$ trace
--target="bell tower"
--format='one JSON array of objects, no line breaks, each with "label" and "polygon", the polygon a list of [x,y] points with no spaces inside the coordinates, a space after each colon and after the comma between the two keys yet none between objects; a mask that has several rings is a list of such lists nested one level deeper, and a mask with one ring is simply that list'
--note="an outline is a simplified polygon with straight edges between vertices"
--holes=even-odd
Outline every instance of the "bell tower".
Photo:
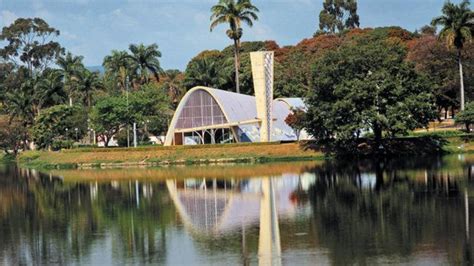
[{"label": "bell tower", "polygon": [[257,118],[261,120],[260,131],[260,142],[271,142],[272,118],[273,88],[274,78],[274,51],[261,51],[259,52],[250,52],[251,59],[252,71],[255,95],[256,99]]}]

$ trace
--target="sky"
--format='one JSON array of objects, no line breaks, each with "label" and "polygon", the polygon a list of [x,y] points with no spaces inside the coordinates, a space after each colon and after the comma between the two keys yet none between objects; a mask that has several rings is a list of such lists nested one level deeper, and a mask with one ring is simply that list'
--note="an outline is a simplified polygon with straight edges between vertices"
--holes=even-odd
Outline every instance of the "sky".
[{"label": "sky", "polygon": [[[162,54],[161,62],[163,69],[177,69],[184,70],[190,59],[203,50],[221,49],[233,43],[224,33],[228,26],[221,25],[211,33],[209,29],[210,9],[218,0],[11,0],[0,0],[0,28],[10,24],[18,17],[41,17],[61,32],[59,40],[62,46],[76,55],[82,55],[86,66],[101,65],[104,57],[114,50],[126,50],[131,43],[142,43],[146,44],[157,43]],[[253,4],[260,9],[259,20],[252,28],[244,27],[243,41],[252,41],[275,40],[280,46],[293,45],[305,38],[309,38],[317,30],[319,13],[322,7],[323,0],[252,0]],[[376,27],[397,25],[412,31],[429,23],[433,17],[440,15],[444,0],[359,0],[358,5],[361,27]]]}]

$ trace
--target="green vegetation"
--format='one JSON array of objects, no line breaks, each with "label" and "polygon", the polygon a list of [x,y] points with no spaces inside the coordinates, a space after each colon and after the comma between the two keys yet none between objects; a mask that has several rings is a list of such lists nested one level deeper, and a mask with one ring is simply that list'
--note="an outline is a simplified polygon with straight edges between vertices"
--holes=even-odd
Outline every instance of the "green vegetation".
[{"label": "green vegetation", "polygon": [[433,19],[432,24],[434,26],[440,25],[442,28],[439,34],[439,37],[444,40],[449,48],[453,47],[457,49],[457,58],[459,66],[460,82],[461,110],[464,110],[464,83],[462,59],[462,53],[465,43],[470,42],[471,43],[474,25],[474,14],[470,9],[470,0],[463,0],[463,2],[458,5],[448,2],[444,6],[442,11],[444,15]]},{"label": "green vegetation", "polygon": [[365,38],[356,40],[325,56],[315,65],[314,88],[307,99],[308,108],[306,122],[306,129],[318,140],[324,140],[345,141],[362,137],[365,132],[373,132],[376,141],[381,141],[383,132],[392,137],[405,133],[416,128],[426,127],[429,121],[435,119],[434,104],[434,98],[430,90],[430,84],[426,78],[416,73],[414,67],[404,61],[406,51],[400,44],[374,39],[369,41]]},{"label": "green vegetation", "polygon": [[[129,145],[128,131],[136,122],[140,144],[147,144],[150,136],[164,134],[174,109],[187,91],[195,86],[203,85],[250,95],[254,94],[250,57],[249,52],[267,50],[275,52],[275,73],[274,97],[303,97],[308,108],[291,114],[286,122],[298,132],[304,129],[324,145],[330,142],[350,147],[386,141],[392,144],[394,138],[421,134],[410,132],[428,127],[430,122],[453,115],[474,97],[474,45],[471,41],[473,30],[473,13],[467,0],[457,5],[447,2],[442,9],[442,16],[433,19],[432,25],[413,32],[395,26],[391,27],[360,29],[356,0],[324,0],[319,18],[320,31],[312,37],[303,40],[295,45],[280,47],[274,40],[242,42],[242,24],[253,25],[259,11],[250,0],[219,0],[211,9],[211,30],[221,24],[228,24],[227,34],[234,44],[223,49],[202,51],[190,60],[185,71],[161,69],[160,59],[162,55],[157,44],[130,44],[127,51],[114,50],[102,61],[106,73],[92,72],[83,65],[83,56],[70,54],[58,41],[59,31],[40,18],[20,18],[2,29],[0,41],[4,43],[0,50],[0,147],[5,153],[13,154],[34,148],[54,150],[92,144],[93,136],[107,144],[114,135],[121,145]],[[469,126],[472,122],[468,110],[459,114],[457,122]],[[435,26],[441,26],[439,34]]]},{"label": "green vegetation", "polygon": [[474,122],[474,102],[471,102],[467,104],[466,108],[457,115],[456,120],[455,118],[456,123],[463,124],[465,125],[467,133],[468,132],[470,132],[470,124],[471,126]]},{"label": "green vegetation", "polygon": [[229,28],[226,32],[227,36],[234,41],[234,51],[235,73],[235,84],[236,92],[240,94],[240,82],[239,78],[240,62],[240,47],[241,45],[240,40],[243,34],[242,22],[251,27],[253,26],[253,21],[258,19],[257,12],[259,12],[258,8],[253,5],[250,0],[219,0],[219,3],[211,8],[211,12],[212,12],[210,29],[211,31],[220,24],[229,24]]},{"label": "green vegetation", "polygon": [[90,148],[66,150],[59,152],[37,151],[30,151],[23,153],[19,156],[19,160],[22,165],[27,167],[42,168],[54,168],[124,166],[144,166],[176,164],[199,164],[249,162],[260,162],[298,160],[311,160],[324,158],[324,155],[320,152],[304,149],[297,143],[282,144],[278,143],[264,143],[260,144],[230,144],[195,146],[182,146],[160,147],[147,146],[136,148],[108,148],[104,149]]},{"label": "green vegetation", "polygon": [[359,17],[357,13],[357,0],[325,0],[323,3],[323,8],[319,15],[319,31],[315,34],[322,34],[328,32],[333,34],[337,31],[341,32],[347,29],[351,29],[359,27]]},{"label": "green vegetation", "polygon": [[39,116],[36,124],[33,128],[33,139],[38,148],[43,149],[51,149],[53,145],[57,148],[65,148],[72,145],[68,144],[64,146],[59,143],[67,143],[67,141],[73,139],[78,140],[83,138],[87,132],[87,114],[82,108],[78,106],[57,105],[44,110]]}]

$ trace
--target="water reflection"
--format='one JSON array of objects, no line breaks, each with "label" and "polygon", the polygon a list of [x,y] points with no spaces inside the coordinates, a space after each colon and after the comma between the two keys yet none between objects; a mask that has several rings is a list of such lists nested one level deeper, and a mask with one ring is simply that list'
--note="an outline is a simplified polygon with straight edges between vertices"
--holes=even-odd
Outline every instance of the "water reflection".
[{"label": "water reflection", "polygon": [[285,264],[370,264],[389,263],[472,264],[471,201],[474,185],[471,177],[474,156],[440,158],[408,159],[382,161],[271,164],[262,166],[198,167],[155,169],[64,171],[45,173],[8,166],[0,166],[0,264],[47,264],[51,263],[122,264],[140,264],[147,263],[200,265],[217,263],[274,265]]}]

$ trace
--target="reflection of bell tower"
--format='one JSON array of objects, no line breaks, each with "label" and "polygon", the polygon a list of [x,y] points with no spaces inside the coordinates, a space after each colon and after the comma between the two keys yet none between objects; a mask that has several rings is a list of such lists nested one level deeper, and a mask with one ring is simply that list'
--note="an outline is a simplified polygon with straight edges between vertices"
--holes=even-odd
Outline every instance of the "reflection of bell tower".
[{"label": "reflection of bell tower", "polygon": [[274,52],[270,51],[264,51],[262,52],[254,52],[250,53],[251,59],[254,88],[256,100],[257,118],[261,121],[260,130],[260,142],[271,142],[272,116],[273,89],[274,57]]}]

